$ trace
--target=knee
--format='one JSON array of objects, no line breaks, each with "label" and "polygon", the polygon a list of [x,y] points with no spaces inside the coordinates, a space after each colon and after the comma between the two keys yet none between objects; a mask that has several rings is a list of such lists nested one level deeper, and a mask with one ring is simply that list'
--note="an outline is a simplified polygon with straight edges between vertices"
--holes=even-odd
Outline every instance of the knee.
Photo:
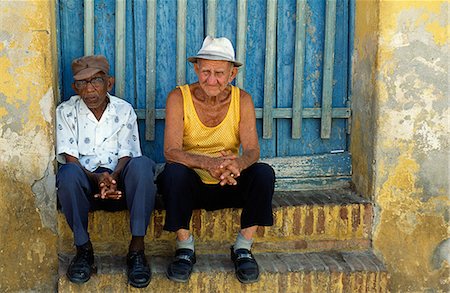
[{"label": "knee", "polygon": [[264,182],[269,183],[269,182],[273,184],[275,181],[275,173],[272,167],[269,165],[265,163],[258,163],[254,165],[255,169],[254,171],[257,179],[260,183]]},{"label": "knee", "polygon": [[164,165],[164,169],[160,175],[158,176],[157,181],[159,187],[162,193],[168,188],[172,189],[185,188],[196,179],[192,177],[195,172],[187,166],[177,163],[168,163]]},{"label": "knee", "polygon": [[164,177],[168,178],[174,178],[181,179],[189,177],[192,172],[192,170],[188,167],[182,164],[176,163],[169,163],[165,165],[163,173],[164,173]]},{"label": "knee", "polygon": [[129,166],[135,169],[142,171],[151,170],[153,173],[155,169],[155,162],[149,158],[145,156],[141,156],[139,157],[135,157],[130,159]]},{"label": "knee", "polygon": [[155,171],[155,162],[149,158],[145,156],[141,156],[139,157],[135,157],[130,159],[127,166],[127,172],[130,172],[136,175],[133,176],[137,176],[144,175],[142,176],[148,177],[150,174],[153,175]]},{"label": "knee", "polygon": [[257,193],[258,195],[256,201],[257,201],[271,205],[275,184],[275,173],[273,169],[270,165],[263,163],[256,163],[253,176],[253,183],[255,187],[258,191]]}]

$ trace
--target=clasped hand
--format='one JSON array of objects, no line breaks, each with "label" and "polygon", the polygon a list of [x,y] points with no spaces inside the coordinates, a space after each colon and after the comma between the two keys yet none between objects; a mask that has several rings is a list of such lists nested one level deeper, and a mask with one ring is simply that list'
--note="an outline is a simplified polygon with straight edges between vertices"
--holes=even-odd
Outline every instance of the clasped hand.
[{"label": "clasped hand", "polygon": [[220,181],[220,185],[224,186],[225,184],[230,185],[237,185],[236,177],[237,179],[240,175],[240,168],[237,160],[237,156],[230,151],[221,151],[221,157],[214,158],[214,162],[210,167],[209,172],[212,176]]},{"label": "clasped hand", "polygon": [[108,199],[114,199],[118,200],[122,197],[122,193],[121,191],[117,189],[117,180],[114,178],[115,176],[106,172],[104,172],[97,175],[97,179],[98,183],[99,193],[95,194],[94,196],[95,198]]}]

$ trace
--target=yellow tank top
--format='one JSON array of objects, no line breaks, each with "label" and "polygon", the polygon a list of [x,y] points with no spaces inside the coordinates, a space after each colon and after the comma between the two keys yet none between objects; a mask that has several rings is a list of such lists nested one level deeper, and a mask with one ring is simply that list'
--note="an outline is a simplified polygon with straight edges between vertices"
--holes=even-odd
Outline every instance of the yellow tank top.
[{"label": "yellow tank top", "polygon": [[[188,85],[184,85],[179,87],[182,91],[184,108],[184,123],[183,150],[189,153],[206,155],[213,157],[217,157],[221,156],[220,151],[225,150],[229,150],[236,155],[238,155],[240,145],[239,134],[240,110],[240,95],[239,88],[232,86],[231,95],[231,101],[226,115],[221,123],[214,127],[206,127],[200,120],[195,109],[190,90]],[[194,169],[201,179],[206,184],[216,184],[220,182],[210,175],[206,170],[198,169]]]}]

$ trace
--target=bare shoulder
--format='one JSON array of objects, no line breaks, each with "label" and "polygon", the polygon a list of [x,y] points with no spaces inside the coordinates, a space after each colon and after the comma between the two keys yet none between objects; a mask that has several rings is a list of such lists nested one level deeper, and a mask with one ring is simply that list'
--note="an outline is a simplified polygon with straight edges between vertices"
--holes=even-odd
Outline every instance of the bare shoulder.
[{"label": "bare shoulder", "polygon": [[240,95],[241,99],[251,99],[251,95],[247,92],[244,90],[240,88],[239,87]]},{"label": "bare shoulder", "polygon": [[181,90],[179,88],[175,88],[168,94],[166,102],[166,108],[169,107],[174,107],[178,106],[183,105],[183,101],[182,94]]},{"label": "bare shoulder", "polygon": [[167,97],[168,101],[169,99],[173,100],[177,100],[181,98],[182,98],[182,94],[181,89],[177,87],[178,88],[173,89],[168,95]]},{"label": "bare shoulder", "polygon": [[253,109],[253,102],[252,98],[250,94],[244,90],[240,89],[240,101],[241,107],[246,108],[251,107],[249,108]]}]

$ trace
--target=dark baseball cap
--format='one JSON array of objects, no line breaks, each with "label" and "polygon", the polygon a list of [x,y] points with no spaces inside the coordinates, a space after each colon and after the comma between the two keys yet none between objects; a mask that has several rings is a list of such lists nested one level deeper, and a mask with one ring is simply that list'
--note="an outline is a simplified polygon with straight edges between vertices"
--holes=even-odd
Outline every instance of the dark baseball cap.
[{"label": "dark baseball cap", "polygon": [[73,61],[71,66],[72,68],[73,76],[74,80],[83,80],[88,78],[99,72],[103,72],[106,74],[108,74],[110,66],[105,56],[101,55],[92,55],[90,56],[85,56],[78,58]]}]

